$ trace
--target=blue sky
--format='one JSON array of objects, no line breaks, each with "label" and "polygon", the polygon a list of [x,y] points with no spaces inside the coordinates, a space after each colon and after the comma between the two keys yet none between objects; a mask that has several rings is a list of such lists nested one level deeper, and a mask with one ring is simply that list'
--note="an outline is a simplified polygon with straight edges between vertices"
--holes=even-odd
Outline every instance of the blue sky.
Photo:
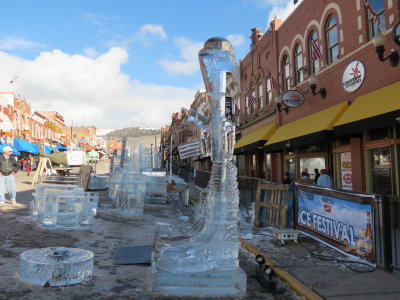
[{"label": "blue sky", "polygon": [[[33,110],[55,110],[64,115],[67,125],[75,124],[119,128],[131,126],[159,127],[169,123],[171,114],[190,105],[198,89],[204,88],[198,64],[197,53],[208,38],[218,36],[228,38],[232,43],[238,58],[244,57],[249,50],[251,28],[257,27],[264,31],[273,15],[284,17],[293,9],[292,1],[262,0],[156,0],[150,1],[128,0],[67,0],[1,1],[2,17],[0,23],[0,92],[14,91],[31,103]],[[9,83],[14,76],[19,76],[14,84]]]}]

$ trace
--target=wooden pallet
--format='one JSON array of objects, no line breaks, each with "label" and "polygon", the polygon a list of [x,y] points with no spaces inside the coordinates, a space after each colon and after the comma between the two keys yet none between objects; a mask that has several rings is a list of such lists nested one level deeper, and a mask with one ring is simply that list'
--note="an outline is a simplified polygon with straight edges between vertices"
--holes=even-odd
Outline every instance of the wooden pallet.
[{"label": "wooden pallet", "polygon": [[282,228],[286,228],[287,212],[288,207],[287,200],[289,188],[289,185],[285,184],[276,184],[259,182],[257,189],[255,208],[255,226],[257,227],[270,226]]},{"label": "wooden pallet", "polygon": [[46,175],[52,175],[52,164],[50,158],[44,157],[40,157],[39,161],[38,166],[34,174],[32,181],[32,185],[33,185],[40,180],[39,179],[43,174],[44,173]]}]

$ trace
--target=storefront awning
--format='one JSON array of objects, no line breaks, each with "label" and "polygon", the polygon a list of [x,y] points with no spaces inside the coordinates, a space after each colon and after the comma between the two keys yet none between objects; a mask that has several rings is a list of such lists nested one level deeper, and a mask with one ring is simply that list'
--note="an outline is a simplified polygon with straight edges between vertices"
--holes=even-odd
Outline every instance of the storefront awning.
[{"label": "storefront awning", "polygon": [[321,141],[331,134],[333,126],[342,115],[348,107],[348,103],[345,102],[329,108],[284,125],[279,127],[276,131],[265,144],[265,149],[268,151],[273,151],[283,149],[289,140],[290,146],[307,145]]},{"label": "storefront awning", "polygon": [[353,102],[348,109],[334,125],[334,131],[335,135],[349,134],[389,126],[395,124],[397,117],[400,117],[400,82],[398,82],[358,97]]},{"label": "storefront awning", "polygon": [[249,150],[255,149],[258,147],[263,147],[264,144],[271,136],[276,130],[278,126],[277,127],[276,123],[272,123],[258,129],[248,133],[248,134],[243,135],[235,145],[235,149],[234,153],[239,154]]}]

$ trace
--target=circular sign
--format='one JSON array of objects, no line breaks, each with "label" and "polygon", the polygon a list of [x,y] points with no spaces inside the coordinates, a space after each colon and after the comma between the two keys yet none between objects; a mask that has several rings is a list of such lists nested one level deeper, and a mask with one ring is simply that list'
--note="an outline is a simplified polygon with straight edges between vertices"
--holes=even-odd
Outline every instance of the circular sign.
[{"label": "circular sign", "polygon": [[348,92],[353,92],[359,89],[363,82],[365,77],[365,69],[363,64],[361,61],[355,60],[348,64],[346,68],[343,73],[342,80],[342,85],[345,91]]},{"label": "circular sign", "polygon": [[282,95],[282,103],[287,106],[293,108],[301,106],[304,102],[304,95],[300,92],[296,90],[289,90]]},{"label": "circular sign", "polygon": [[394,40],[397,45],[400,45],[400,23],[398,23],[393,27],[392,32],[392,36]]}]

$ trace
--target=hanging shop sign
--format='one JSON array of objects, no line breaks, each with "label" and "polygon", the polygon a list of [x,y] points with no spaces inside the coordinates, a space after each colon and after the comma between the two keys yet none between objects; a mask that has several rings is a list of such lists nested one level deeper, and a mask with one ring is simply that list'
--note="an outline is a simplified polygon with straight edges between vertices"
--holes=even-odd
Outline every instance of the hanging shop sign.
[{"label": "hanging shop sign", "polygon": [[400,23],[395,24],[392,30],[392,34],[393,40],[394,40],[396,44],[400,46]]},{"label": "hanging shop sign", "polygon": [[345,190],[352,190],[352,167],[351,156],[351,152],[345,152],[340,154],[341,162],[341,173],[342,189]]},{"label": "hanging shop sign", "polygon": [[355,60],[348,64],[342,75],[342,83],[343,89],[347,92],[353,92],[359,89],[361,86],[364,80],[365,76],[365,69],[363,64],[361,61]]},{"label": "hanging shop sign", "polygon": [[53,123],[49,121],[46,121],[44,124],[45,127],[49,128],[58,133],[62,133],[62,129],[60,127]]},{"label": "hanging shop sign", "polygon": [[282,95],[282,103],[287,106],[293,108],[301,106],[304,102],[305,100],[304,95],[300,92],[296,90],[289,90]]},{"label": "hanging shop sign", "polygon": [[297,219],[296,228],[304,231],[315,237],[328,243],[332,246],[352,255],[360,257],[371,262],[375,262],[374,251],[373,221],[372,206],[374,199],[374,195],[370,194],[360,194],[331,190],[333,189],[296,184],[297,196]]},{"label": "hanging shop sign", "polygon": [[227,119],[231,121],[232,119],[232,97],[226,97],[225,100],[225,115]]}]

